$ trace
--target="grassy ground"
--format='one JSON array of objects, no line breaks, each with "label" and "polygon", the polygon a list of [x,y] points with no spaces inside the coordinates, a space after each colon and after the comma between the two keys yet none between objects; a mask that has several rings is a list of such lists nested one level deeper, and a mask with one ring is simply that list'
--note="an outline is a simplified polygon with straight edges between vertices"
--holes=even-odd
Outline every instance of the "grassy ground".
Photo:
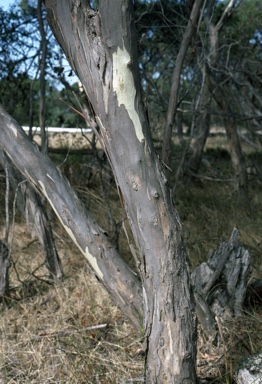
[{"label": "grassy ground", "polygon": [[[1,306],[0,327],[0,384],[19,383],[123,383],[140,382],[143,375],[142,336],[134,331],[128,322],[112,303],[106,293],[93,276],[84,260],[57,222],[53,219],[57,248],[62,261],[65,274],[65,281],[54,286],[47,284],[47,273],[41,258],[41,251],[35,238],[31,238],[22,219],[17,216],[12,249],[13,263],[10,276],[11,291],[10,300]],[[209,251],[216,248],[221,241],[228,239],[234,226],[240,230],[240,243],[250,251],[253,268],[249,279],[261,278],[262,273],[262,214],[262,201],[261,180],[258,173],[250,176],[250,204],[247,208],[239,205],[233,182],[211,181],[206,178],[225,179],[232,179],[232,173],[229,156],[225,150],[210,148],[205,155],[205,162],[200,172],[205,178],[200,178],[192,185],[179,184],[176,195],[177,208],[181,217],[190,260],[193,268],[206,260]],[[198,348],[198,373],[203,377],[210,377],[214,383],[233,383],[239,359],[246,354],[253,354],[262,350],[262,309],[254,304],[246,308],[241,318],[223,323],[219,323],[220,344],[216,346],[209,344],[200,329]],[[89,162],[88,158],[73,157],[69,156],[65,162],[59,156],[55,159],[68,176],[87,206],[103,227],[108,229],[111,239],[118,242],[120,251],[126,260],[131,261],[131,256],[125,241],[123,230],[115,224],[107,213],[108,205],[118,224],[125,218],[109,176],[106,172],[100,177],[98,164]],[[246,157],[250,164],[259,164],[259,159],[251,153]],[[2,187],[1,199],[4,199]],[[2,237],[4,229],[2,220]],[[103,203],[105,195],[107,203]]]},{"label": "grassy ground", "polygon": [[140,347],[141,335],[136,334],[128,322],[111,302],[108,296],[90,272],[89,268],[72,243],[57,230],[56,242],[63,264],[65,275],[65,281],[54,286],[48,284],[46,271],[44,266],[35,271],[41,262],[41,252],[37,243],[33,241],[27,233],[24,225],[19,224],[15,229],[15,240],[13,246],[13,258],[15,265],[11,270],[11,297],[6,304],[2,305],[0,321],[0,383],[91,383],[122,383],[129,378],[139,375],[143,369],[143,360],[138,354]]}]

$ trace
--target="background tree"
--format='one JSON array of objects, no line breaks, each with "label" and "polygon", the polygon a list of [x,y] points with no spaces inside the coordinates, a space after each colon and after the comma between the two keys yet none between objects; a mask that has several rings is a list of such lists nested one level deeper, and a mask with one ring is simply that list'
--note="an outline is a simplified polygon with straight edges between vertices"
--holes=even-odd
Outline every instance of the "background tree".
[{"label": "background tree", "polygon": [[[66,85],[70,90],[72,86],[69,82],[72,72],[67,63],[46,22],[41,19],[43,13],[42,4],[35,1],[20,1],[5,11],[0,7],[1,28],[0,43],[1,48],[0,55],[0,82],[1,86],[0,101],[5,108],[10,113],[23,125],[31,127],[40,126],[44,116],[46,124],[50,126],[81,127],[86,126],[82,119],[58,98],[61,98],[70,104],[74,103],[73,97],[69,98],[69,94],[66,90]],[[48,42],[49,49],[43,48],[41,41]],[[45,83],[45,96],[39,97]],[[72,90],[79,93],[77,82]],[[39,28],[39,21],[44,23],[43,28]],[[43,115],[43,102],[47,104]],[[41,52],[45,51],[44,58]],[[33,132],[29,132],[32,138]],[[39,116],[39,109],[42,111]]]},{"label": "background tree", "polygon": [[[184,175],[191,178],[197,176],[209,131],[210,125],[217,124],[229,127],[228,140],[232,157],[232,164],[236,174],[236,181],[240,195],[247,195],[247,180],[245,167],[238,136],[242,133],[231,128],[235,125],[243,128],[243,121],[252,123],[244,127],[250,131],[250,125],[257,124],[254,116],[259,114],[258,110],[252,112],[250,94],[244,91],[246,97],[245,101],[240,102],[240,93],[234,80],[239,76],[243,79],[243,67],[250,66],[251,60],[243,60],[247,53],[257,68],[261,65],[258,52],[261,52],[259,33],[260,6],[255,0],[239,2],[222,2],[210,1],[202,14],[203,18],[192,41],[183,65],[177,104],[179,111],[178,119],[175,125],[177,134],[184,150],[178,169],[174,169],[174,163],[171,167],[177,176]],[[159,16],[151,17],[151,23],[154,27],[148,29],[153,46],[149,43],[141,59],[143,67],[147,69],[144,85],[145,93],[151,96],[147,98],[149,114],[152,128],[159,138],[163,133],[164,114],[167,109],[167,101],[170,88],[170,77],[175,63],[170,53],[179,52],[177,47],[175,51],[175,38],[170,38],[171,32],[178,38],[181,30],[184,26],[184,20],[177,15],[186,15],[187,7],[180,3],[180,12],[172,12],[168,6],[174,6],[170,2],[155,13]],[[147,15],[154,15],[155,4],[144,8],[137,23],[139,31],[143,32],[142,19],[147,26]],[[224,92],[220,100],[226,100],[226,109],[221,110],[221,103],[216,105],[214,97],[218,98],[219,92]],[[249,16],[254,22],[247,27],[246,19],[244,14]],[[173,112],[169,115],[174,117],[176,110],[171,103],[169,108],[173,107]],[[228,119],[223,119],[232,115],[232,125]],[[243,117],[243,110],[247,111],[247,116]],[[143,48],[144,34],[140,44]],[[209,81],[212,73],[213,82]],[[174,151],[170,157],[175,158]],[[166,31],[170,33],[162,33],[158,31]],[[155,68],[163,69],[156,72]],[[173,137],[173,143],[176,137],[176,133]],[[258,96],[258,89],[254,101]],[[155,115],[157,120],[152,120]]]},{"label": "background tree", "polygon": [[[47,54],[45,36],[46,32],[43,26],[41,1],[38,5],[38,10],[27,2],[21,2],[19,6],[13,5],[5,13],[0,7],[0,12],[3,23],[1,25],[1,62],[3,70],[0,76],[1,90],[0,99],[3,104],[23,125],[31,126],[30,136],[33,138],[32,125],[40,125],[45,138],[45,115],[44,111],[46,92],[52,100],[52,86],[46,87],[46,60],[48,56],[49,67],[54,64],[52,56]],[[8,159],[1,151],[0,162],[3,168],[7,173],[7,178],[14,190],[14,194],[18,195],[19,207],[25,219],[32,234],[38,238],[42,247],[43,256],[52,280],[62,279],[62,269],[56,248],[52,231],[42,200],[38,193],[34,191],[19,172],[14,170]],[[10,250],[8,256],[10,264],[11,256],[10,235],[3,241]],[[41,23],[40,43],[40,50],[37,44],[38,26]],[[9,294],[7,285],[2,290],[5,294]],[[36,78],[40,69],[40,79]],[[54,47],[54,41],[52,37],[51,42]],[[38,51],[42,52],[41,56]]]}]

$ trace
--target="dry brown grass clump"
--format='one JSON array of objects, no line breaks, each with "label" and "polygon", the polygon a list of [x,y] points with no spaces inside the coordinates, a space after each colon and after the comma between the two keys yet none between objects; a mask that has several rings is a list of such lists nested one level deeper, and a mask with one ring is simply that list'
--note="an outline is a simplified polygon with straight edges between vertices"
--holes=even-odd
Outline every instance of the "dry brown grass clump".
[{"label": "dry brown grass clump", "polygon": [[217,383],[224,384],[235,383],[240,360],[245,356],[255,354],[261,352],[262,348],[262,308],[250,308],[244,311],[241,317],[223,322],[217,318],[218,330],[218,340],[214,343],[209,342],[201,329],[198,330],[198,359],[197,361],[199,377],[209,380],[209,383]]},{"label": "dry brown grass clump", "polygon": [[123,383],[133,377],[141,375],[143,368],[143,361],[135,354],[140,346],[139,334],[137,335],[104,293],[87,271],[83,271],[68,279],[65,283],[50,289],[45,294],[41,294],[40,289],[38,294],[2,310],[0,324],[1,332],[0,355],[1,366],[0,371],[0,383]]},{"label": "dry brown grass clump", "polygon": [[11,268],[11,298],[1,306],[0,325],[0,384],[23,383],[119,383],[124,383],[133,377],[142,376],[143,368],[143,360],[137,353],[140,349],[140,335],[135,332],[121,313],[112,303],[107,294],[99,284],[91,273],[85,262],[71,242],[60,236],[57,240],[59,253],[62,260],[66,277],[64,282],[53,286],[47,283],[47,272],[44,267],[36,270],[36,266],[42,263],[41,254],[37,242],[32,242],[23,225],[16,228],[16,235],[13,246],[13,259],[16,265]]}]

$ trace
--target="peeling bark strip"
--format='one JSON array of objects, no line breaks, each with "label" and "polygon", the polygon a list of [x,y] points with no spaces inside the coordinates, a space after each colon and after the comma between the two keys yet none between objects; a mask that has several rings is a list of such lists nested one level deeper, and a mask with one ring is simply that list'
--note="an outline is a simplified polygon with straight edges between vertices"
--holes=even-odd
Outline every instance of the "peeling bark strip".
[{"label": "peeling bark strip", "polygon": [[172,204],[164,173],[155,154],[142,101],[136,49],[136,41],[133,17],[133,2],[129,0],[100,0],[99,11],[95,12],[89,6],[87,1],[73,0],[58,1],[54,0],[45,0],[49,23],[57,39],[84,87],[100,128],[106,150],[123,199],[135,240],[140,252],[139,268],[143,286],[145,326],[146,330],[145,340],[146,352],[146,383],[176,383],[191,384],[196,382],[195,360],[196,356],[196,335],[194,301],[191,289],[179,218]]},{"label": "peeling bark strip", "polygon": [[132,122],[133,121],[136,134],[137,137],[140,142],[144,139],[142,128],[138,113],[135,108],[135,104],[136,90],[133,75],[130,67],[132,63],[131,58],[129,54],[123,45],[123,50],[118,47],[117,52],[113,54],[113,89],[116,93],[118,102],[118,106],[123,105],[126,109],[130,118]]},{"label": "peeling bark strip", "polygon": [[40,153],[37,146],[33,144],[17,123],[0,107],[0,144],[10,159],[20,172],[24,174],[39,191],[44,194],[53,208],[64,228],[94,269],[97,276],[110,294],[115,303],[136,327],[141,327],[142,312],[141,285],[135,276],[126,265],[110,242],[104,232],[88,214],[75,193],[61,173],[44,154]]}]

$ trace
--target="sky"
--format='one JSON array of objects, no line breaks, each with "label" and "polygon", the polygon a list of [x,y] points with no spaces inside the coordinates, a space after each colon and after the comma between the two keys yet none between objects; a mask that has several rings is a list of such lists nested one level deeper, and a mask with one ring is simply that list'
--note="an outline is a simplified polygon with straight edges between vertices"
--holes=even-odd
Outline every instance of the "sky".
[{"label": "sky", "polygon": [[4,8],[6,10],[9,6],[10,5],[14,3],[14,0],[0,0],[0,6]]}]

